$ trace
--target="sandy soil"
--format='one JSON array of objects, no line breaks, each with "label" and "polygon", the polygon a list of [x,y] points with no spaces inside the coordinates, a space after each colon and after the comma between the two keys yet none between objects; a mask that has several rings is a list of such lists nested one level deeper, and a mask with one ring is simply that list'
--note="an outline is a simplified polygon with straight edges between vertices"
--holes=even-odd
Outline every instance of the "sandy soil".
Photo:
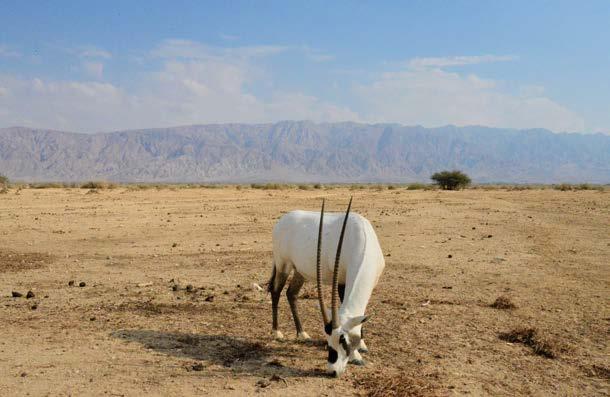
[{"label": "sandy soil", "polygon": [[[471,190],[456,192],[391,190],[330,190],[174,189],[133,191],[121,188],[90,193],[85,189],[29,189],[0,194],[0,395],[234,395],[409,395],[606,395],[610,387],[610,191],[565,192],[550,190],[519,191]],[[270,275],[271,231],[274,222],[286,211],[297,208],[318,210],[321,198],[326,196],[328,209],[343,210],[350,194],[354,194],[354,210],[368,217],[375,226],[388,264],[368,308],[373,317],[367,325],[366,338],[370,351],[366,367],[351,366],[339,381],[322,376],[326,358],[313,284],[305,284],[300,305],[305,327],[315,341],[311,343],[297,343],[287,301],[282,297],[280,319],[287,341],[271,340],[271,312],[269,296],[252,288],[254,282],[264,286]],[[537,329],[536,340],[512,343],[498,336],[523,326]],[[508,298],[517,308],[501,309],[489,307],[500,295]],[[556,357],[548,358],[534,353],[534,347],[541,345]],[[12,291],[21,292],[24,297],[11,297]]]}]

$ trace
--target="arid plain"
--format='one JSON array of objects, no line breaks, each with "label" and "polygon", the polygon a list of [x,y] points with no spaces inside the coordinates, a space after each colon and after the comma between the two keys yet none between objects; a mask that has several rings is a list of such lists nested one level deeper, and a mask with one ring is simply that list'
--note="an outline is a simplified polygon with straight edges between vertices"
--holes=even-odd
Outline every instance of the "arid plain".
[{"label": "arid plain", "polygon": [[[396,189],[314,189],[188,188],[139,189],[120,187],[113,189],[11,189],[0,197],[0,395],[178,395],[377,395],[606,395],[610,389],[610,191],[472,189],[455,192]],[[253,282],[265,288],[271,270],[271,230],[278,217],[296,208],[318,210],[324,196],[329,210],[343,211],[350,195],[354,196],[353,209],[373,222],[386,257],[386,269],[368,307],[372,317],[365,330],[369,350],[366,367],[351,366],[339,380],[323,376],[326,358],[314,284],[308,282],[301,292],[300,313],[313,342],[297,342],[286,298],[281,299],[280,326],[287,338],[283,342],[271,339],[271,297],[253,287]]]}]

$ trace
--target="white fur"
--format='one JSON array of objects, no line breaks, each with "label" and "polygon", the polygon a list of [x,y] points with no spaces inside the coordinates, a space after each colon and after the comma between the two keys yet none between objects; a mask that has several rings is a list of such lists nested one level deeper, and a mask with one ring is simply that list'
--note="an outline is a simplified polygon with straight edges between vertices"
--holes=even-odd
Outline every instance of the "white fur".
[{"label": "white fur", "polygon": [[[356,213],[350,213],[346,228],[339,265],[339,284],[345,285],[345,298],[339,309],[339,322],[341,326],[329,338],[329,345],[335,347],[338,342],[339,334],[347,334],[347,338],[356,343],[349,357],[341,357],[342,349],[337,349],[341,361],[362,361],[357,349],[360,346],[366,346],[362,340],[360,331],[367,304],[385,266],[383,254],[373,227],[367,219]],[[320,212],[300,211],[287,212],[276,224],[273,231],[273,259],[277,272],[288,274],[294,269],[307,280],[316,282],[316,262],[317,244]],[[336,252],[341,229],[345,213],[324,213],[324,222],[321,255],[321,276],[323,284],[331,284]],[[344,369],[344,364],[336,364],[332,369],[339,375]],[[329,306],[330,300],[325,300]]]}]

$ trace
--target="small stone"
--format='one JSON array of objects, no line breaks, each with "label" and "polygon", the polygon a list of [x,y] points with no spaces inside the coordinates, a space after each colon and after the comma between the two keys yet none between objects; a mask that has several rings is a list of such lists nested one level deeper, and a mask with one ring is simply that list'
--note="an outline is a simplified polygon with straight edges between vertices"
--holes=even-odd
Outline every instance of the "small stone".
[{"label": "small stone", "polygon": [[452,255],[450,254],[446,257],[448,258],[452,258]]},{"label": "small stone", "polygon": [[192,286],[194,285],[188,284],[186,287],[186,291],[188,292],[192,292],[194,287]]},{"label": "small stone", "polygon": [[205,300],[207,302],[213,302],[214,300],[214,295],[210,295],[206,297]]},{"label": "small stone", "polygon": [[74,280],[70,280],[68,283],[68,286],[73,286],[75,285],[75,281]]},{"label": "small stone", "polygon": [[12,291],[12,297],[16,298],[21,297],[24,295],[22,294],[21,293],[16,291]]},{"label": "small stone", "polygon": [[492,238],[494,236],[490,234],[486,237],[488,238]]},{"label": "small stone", "polygon": [[175,284],[173,285],[172,286],[172,291],[177,291],[179,288],[180,287],[176,284]]},{"label": "small stone", "polygon": [[86,285],[86,283],[84,282],[80,282],[79,285],[79,287],[85,287]]},{"label": "small stone", "polygon": [[22,377],[26,377],[27,375],[27,373],[25,372],[23,372],[19,375]]},{"label": "small stone", "polygon": [[205,368],[204,367],[202,363],[196,363],[191,366],[191,369],[195,371],[201,371]]},{"label": "small stone", "polygon": [[178,246],[178,244],[174,242],[172,245],[172,248],[174,248]]},{"label": "small stone", "polygon": [[36,310],[38,308],[37,304],[33,304],[30,308],[32,310]]},{"label": "small stone", "polygon": [[27,292],[26,297],[28,299],[33,298],[35,295],[31,290]]},{"label": "small stone", "polygon": [[91,316],[89,320],[91,321],[95,321],[96,319],[95,315],[94,317],[93,315],[92,318]]},{"label": "small stone", "polygon": [[261,380],[257,381],[256,385],[261,388],[265,388],[269,386],[270,384],[270,382],[266,379],[259,379]]}]

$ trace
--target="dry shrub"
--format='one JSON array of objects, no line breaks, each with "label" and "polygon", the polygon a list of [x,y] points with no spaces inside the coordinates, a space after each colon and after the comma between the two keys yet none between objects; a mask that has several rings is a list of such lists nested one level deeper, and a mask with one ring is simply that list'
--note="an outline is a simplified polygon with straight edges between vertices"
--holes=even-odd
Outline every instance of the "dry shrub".
[{"label": "dry shrub", "polygon": [[84,183],[80,187],[83,189],[112,189],[116,187],[116,185],[111,183],[99,181],[92,181]]},{"label": "dry shrub", "polygon": [[490,306],[490,307],[498,309],[504,309],[502,310],[512,309],[516,308],[515,304],[508,297],[504,296],[499,296]]},{"label": "dry shrub", "polygon": [[518,328],[511,331],[499,334],[499,338],[502,340],[513,343],[521,343],[531,348],[535,354],[548,358],[557,358],[556,349],[551,342],[540,337],[536,329],[523,327],[524,328]]},{"label": "dry shrub", "polygon": [[257,183],[253,183],[249,186],[253,189],[272,190],[283,190],[292,188],[292,186],[288,184],[273,183],[259,184]]},{"label": "dry shrub", "polygon": [[434,391],[434,387],[431,383],[427,382],[425,376],[419,376],[402,372],[401,373],[387,374],[378,373],[374,374],[370,374],[359,379],[355,380],[355,386],[366,390],[366,395],[370,397],[419,397],[435,395]]}]

